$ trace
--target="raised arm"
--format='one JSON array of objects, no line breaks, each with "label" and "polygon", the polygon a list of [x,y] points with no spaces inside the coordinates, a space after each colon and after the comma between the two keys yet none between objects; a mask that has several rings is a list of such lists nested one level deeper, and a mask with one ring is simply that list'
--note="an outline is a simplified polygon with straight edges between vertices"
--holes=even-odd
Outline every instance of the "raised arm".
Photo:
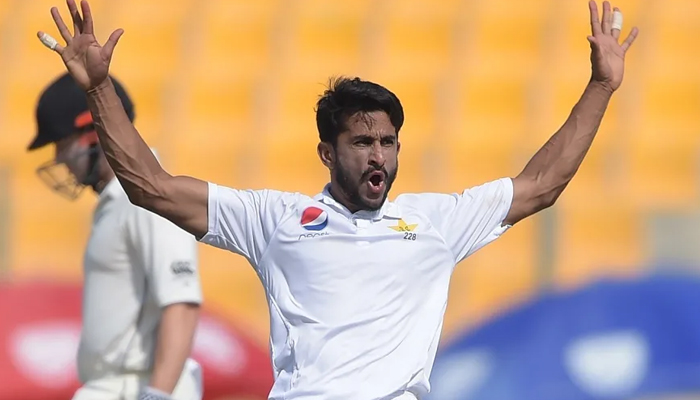
[{"label": "raised arm", "polygon": [[81,1],[82,17],[74,0],[66,0],[73,22],[74,31],[72,35],[63,21],[57,8],[50,9],[52,16],[61,35],[66,42],[65,47],[43,32],[38,33],[39,38],[45,45],[58,53],[77,84],[87,92],[88,102],[101,145],[108,161],[132,203],[162,216],[199,238],[207,233],[208,186],[206,182],[189,177],[169,175],[162,167],[128,118],[109,78],[109,66],[114,49],[123,31],[119,29],[113,32],[103,47],[98,43],[94,35],[92,15],[87,1]]},{"label": "raised arm", "polygon": [[589,1],[592,33],[588,38],[591,48],[592,76],[582,96],[563,125],[533,157],[519,175],[513,179],[514,192],[512,205],[504,223],[511,225],[537,212],[554,204],[577,171],[593,141],[613,92],[619,88],[623,78],[625,54],[637,36],[638,31],[635,27],[621,45],[618,41],[623,17],[617,8],[614,14],[608,1],[603,2],[603,22],[600,21],[596,1]]},{"label": "raised arm", "polygon": [[88,103],[102,147],[108,161],[132,203],[164,217],[199,238],[206,234],[208,221],[207,215],[208,193],[208,186],[206,182],[186,176],[172,176],[163,169],[149,147],[138,133],[126,114],[111,82],[108,78],[97,86],[88,90]]}]

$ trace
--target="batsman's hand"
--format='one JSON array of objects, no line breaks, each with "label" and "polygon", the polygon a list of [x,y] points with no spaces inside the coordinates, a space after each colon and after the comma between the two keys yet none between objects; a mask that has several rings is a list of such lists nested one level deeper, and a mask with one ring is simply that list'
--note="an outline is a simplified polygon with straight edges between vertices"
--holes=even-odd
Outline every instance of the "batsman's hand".
[{"label": "batsman's hand", "polygon": [[56,7],[51,8],[51,14],[62,37],[65,41],[65,46],[60,45],[56,40],[40,30],[37,35],[43,44],[55,51],[60,55],[68,71],[80,87],[86,91],[98,86],[107,80],[109,72],[109,65],[116,45],[123,32],[122,28],[115,30],[104,45],[100,45],[94,35],[93,20],[89,5],[86,0],[81,0],[82,17],[74,0],[67,0],[67,5],[72,18],[74,31],[72,36]]},{"label": "batsman's hand", "polygon": [[168,394],[159,390],[149,387],[148,387],[139,394],[138,400],[172,400],[171,396]]},{"label": "batsman's hand", "polygon": [[622,82],[624,73],[624,62],[626,53],[638,35],[638,29],[635,27],[620,45],[619,41],[622,24],[622,14],[619,9],[615,8],[614,13],[608,0],[603,2],[603,18],[601,23],[596,2],[592,0],[589,3],[592,35],[587,37],[591,47],[592,81],[599,83],[612,92],[618,89]]}]

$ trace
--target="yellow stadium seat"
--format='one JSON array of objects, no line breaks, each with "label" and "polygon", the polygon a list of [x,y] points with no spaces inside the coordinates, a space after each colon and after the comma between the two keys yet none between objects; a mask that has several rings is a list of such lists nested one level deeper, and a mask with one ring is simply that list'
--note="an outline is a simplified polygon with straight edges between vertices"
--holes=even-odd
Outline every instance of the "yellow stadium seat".
[{"label": "yellow stadium seat", "polygon": [[371,74],[366,78],[385,87],[397,96],[404,110],[404,124],[400,133],[401,140],[409,140],[413,143],[423,145],[438,133],[440,119],[445,112],[442,102],[440,80],[431,77],[409,76],[395,77],[390,74],[377,73]]},{"label": "yellow stadium seat", "polygon": [[316,154],[316,146],[319,140],[314,110],[317,99],[326,88],[322,80],[302,79],[300,77],[290,76],[274,86],[269,99],[270,105],[269,111],[271,116],[265,123],[266,130],[261,133],[260,141],[262,153],[261,166],[261,184],[285,190],[301,191],[308,194],[316,194],[328,178]]},{"label": "yellow stadium seat", "polygon": [[467,187],[478,185],[498,178],[517,175],[522,168],[511,150],[497,147],[464,145],[463,143],[456,142],[450,144],[444,155],[443,168],[443,173],[447,175],[445,181],[444,188],[453,191],[459,191]]},{"label": "yellow stadium seat", "polygon": [[168,7],[162,7],[160,3],[135,0],[124,0],[114,4],[112,18],[114,24],[126,30],[115,53],[112,63],[114,70],[121,71],[124,80],[131,80],[139,78],[151,80],[164,80],[171,76],[175,71],[183,55],[183,45],[188,35],[189,20],[188,16],[194,3],[189,0],[178,0],[168,3]]},{"label": "yellow stadium seat", "polygon": [[[368,40],[379,41],[375,59],[369,60],[372,64],[371,71],[385,71],[399,77],[404,75],[415,76],[435,76],[446,71],[450,61],[454,44],[453,37],[459,6],[459,1],[444,1],[436,2],[424,0],[413,0],[409,1],[394,0],[381,3],[385,12],[376,14],[376,29],[367,33],[372,37]],[[379,14],[387,18],[379,18]]]},{"label": "yellow stadium seat", "polygon": [[[13,2],[12,18],[5,20],[5,28],[13,32],[12,40],[5,41],[3,64],[3,73],[0,79],[1,97],[5,98],[0,103],[0,114],[5,122],[16,128],[27,129],[20,135],[13,135],[16,140],[24,145],[29,142],[34,130],[34,109],[41,90],[65,70],[59,56],[42,45],[36,36],[38,30],[46,31],[62,43],[64,43],[50,15],[50,9],[57,4],[47,0]],[[72,24],[65,5],[59,4],[59,9],[67,24],[72,28]],[[97,2],[94,8],[99,10],[101,2]],[[20,143],[11,143],[12,147]]]},{"label": "yellow stadium seat", "polygon": [[252,79],[231,79],[219,76],[196,76],[191,78],[189,90],[184,97],[185,119],[190,121],[195,125],[205,124],[222,121],[230,125],[244,124],[255,115],[255,103],[261,101],[260,96],[257,90],[259,81]]},{"label": "yellow stadium seat", "polygon": [[697,149],[700,143],[697,133],[700,128],[700,118],[697,111],[700,107],[700,81],[694,67],[700,60],[697,51],[700,47],[695,39],[700,32],[697,21],[700,16],[700,6],[696,1],[676,0],[657,6],[654,25],[649,38],[649,45],[645,47],[645,65],[639,90],[639,108],[637,130],[629,145],[629,188],[630,202],[646,210],[663,210],[695,207],[698,197]]},{"label": "yellow stadium seat", "polygon": [[280,17],[280,0],[255,1],[235,0],[212,0],[197,6],[202,8],[198,28],[200,32],[189,39],[193,42],[193,58],[185,61],[194,74],[199,75],[211,73],[217,76],[227,75],[232,76],[254,77],[264,74],[267,66],[274,58],[273,50],[275,43],[275,25]]},{"label": "yellow stadium seat", "polygon": [[86,189],[78,202],[71,202],[54,193],[39,180],[34,171],[38,165],[53,156],[49,150],[27,155],[17,164],[10,189],[13,212],[14,226],[10,245],[13,250],[13,276],[18,278],[60,277],[78,280],[82,271],[82,250],[90,228],[92,215],[91,208],[96,199],[90,189]]},{"label": "yellow stadium seat", "polygon": [[258,134],[255,130],[253,125],[243,121],[218,119],[209,121],[199,120],[193,120],[178,127],[167,141],[170,157],[170,167],[175,173],[189,175],[204,179],[213,180],[223,184],[236,182],[247,175],[246,168],[255,169],[259,161],[254,156]]},{"label": "yellow stadium seat", "polygon": [[474,76],[457,83],[458,91],[456,95],[456,113],[450,116],[450,121],[443,146],[446,151],[448,170],[459,179],[466,173],[476,181],[493,179],[499,176],[515,174],[522,167],[516,158],[516,147],[523,144],[528,135],[527,100],[527,87],[525,82],[516,77],[497,76]]},{"label": "yellow stadium seat", "polygon": [[697,158],[700,139],[697,134],[700,129],[700,117],[697,112],[700,107],[700,81],[689,81],[679,76],[674,79],[669,77],[647,80],[643,86],[638,125],[636,130],[631,136],[627,145],[629,150],[629,176],[628,180],[630,201],[645,209],[666,209],[670,207],[694,207],[698,198],[698,187]]},{"label": "yellow stadium seat", "polygon": [[653,15],[653,23],[641,28],[639,48],[634,52],[643,54],[644,66],[642,71],[645,77],[652,79],[668,79],[672,81],[685,80],[697,81],[698,79],[695,66],[700,62],[700,45],[695,39],[700,33],[700,28],[697,23],[700,18],[700,7],[697,2],[690,0],[675,0],[656,4],[651,4],[652,8],[647,11],[649,15]]},{"label": "yellow stadium seat", "polygon": [[459,35],[460,42],[456,55],[460,65],[467,74],[485,71],[493,74],[504,73],[525,77],[531,75],[536,65],[542,42],[543,26],[542,22],[545,15],[542,11],[546,1],[513,2],[506,0],[475,2],[466,7],[467,20],[460,26]]},{"label": "yellow stadium seat", "polygon": [[319,140],[303,140],[296,143],[286,142],[276,142],[272,137],[270,141],[264,142],[264,152],[260,160],[260,165],[252,168],[260,168],[260,183],[256,186],[273,188],[277,190],[299,192],[309,195],[313,195],[321,191],[329,179],[328,170],[324,167],[316,153],[316,144]]},{"label": "yellow stadium seat", "polygon": [[280,68],[293,74],[319,78],[334,75],[357,75],[359,71],[360,55],[363,49],[363,41],[370,2],[366,0],[349,2],[322,2],[306,0],[291,3],[291,13],[290,34],[283,39],[283,49],[280,53]]},{"label": "yellow stadium seat", "polygon": [[[73,26],[65,2],[57,2],[49,0],[38,0],[34,1],[17,1],[12,8],[12,18],[5,21],[6,26],[13,31],[12,40],[8,45],[14,57],[4,59],[3,63],[9,68],[18,68],[18,72],[23,70],[37,68],[44,68],[48,65],[54,66],[62,71],[63,68],[59,57],[41,44],[36,35],[37,31],[45,31],[58,40],[60,44],[65,44],[52,19],[50,12],[51,7],[57,6],[70,31],[73,32]],[[89,3],[96,19],[98,19],[100,14],[104,14],[105,1],[100,0]],[[97,20],[98,28],[95,32],[99,39],[102,30],[98,20]],[[3,3],[14,3],[11,1],[3,1]]]},{"label": "yellow stadium seat", "polygon": [[[572,62],[552,72],[549,76],[549,88],[551,91],[551,101],[552,117],[558,120],[559,125],[563,124],[571,112],[574,106],[580,99],[590,80],[590,64],[587,60],[588,55],[584,54],[581,61],[576,65]],[[619,96],[614,96],[606,112],[604,120],[606,125],[610,125],[611,119],[615,118],[615,112],[611,112],[613,107],[621,100]]]},{"label": "yellow stadium seat", "polygon": [[630,168],[627,182],[628,188],[627,193],[630,203],[647,210],[687,209],[696,207],[698,197],[698,177],[697,169],[698,149],[697,145],[692,147],[670,143],[666,145],[659,143],[653,145],[647,144],[634,145],[630,150]]},{"label": "yellow stadium seat", "polygon": [[626,196],[624,192],[625,181],[627,177],[624,170],[624,159],[626,152],[616,151],[599,146],[591,148],[575,176],[562,195],[560,201],[569,204],[576,205],[589,202],[591,197],[618,194],[623,200]]},{"label": "yellow stadium seat", "polygon": [[112,75],[120,81],[130,97],[134,105],[134,110],[136,117],[135,122],[140,129],[140,133],[148,140],[171,133],[162,131],[168,126],[164,123],[169,107],[171,84],[163,80],[146,78],[135,76],[129,76],[129,74],[122,74],[122,70],[115,70]]},{"label": "yellow stadium seat", "polygon": [[[700,4],[692,0],[676,0],[657,4],[653,11],[654,19],[654,24],[648,51],[655,55],[661,56],[670,54],[681,55],[697,60],[700,46],[695,39],[700,32],[700,28],[697,22],[700,18]],[[688,71],[694,71],[691,65],[685,65]],[[651,60],[657,57],[650,57]]]},{"label": "yellow stadium seat", "polygon": [[[504,140],[508,141],[512,138],[522,137],[519,133],[524,130],[527,119],[529,92],[528,81],[507,75],[472,75],[456,83],[458,88],[457,97],[457,119],[469,125],[471,120],[481,118],[499,120],[507,120],[508,124],[520,125],[522,127],[517,131],[488,132],[491,140]],[[482,127],[489,128],[489,124]]]},{"label": "yellow stadium seat", "polygon": [[522,301],[534,293],[538,288],[538,273],[537,269],[538,257],[538,225],[536,219],[528,219],[522,221],[497,240],[477,252],[456,267],[450,289],[449,303],[446,314],[445,327],[446,332],[454,331],[459,328],[471,327],[496,313]]},{"label": "yellow stadium seat", "polygon": [[[554,34],[549,38],[550,42],[555,45],[555,50],[560,59],[572,58],[579,60],[581,64],[587,65],[587,55],[589,51],[589,43],[586,36],[591,35],[591,29],[588,2],[558,2],[550,11],[550,17],[553,23],[553,29],[560,33]],[[633,26],[639,26],[645,14],[654,6],[638,0],[617,0],[611,2],[613,7],[617,7],[623,12],[624,24],[621,35],[625,38]],[[597,2],[599,17],[603,18],[603,7],[602,2]],[[669,4],[674,2],[669,0]],[[578,57],[583,54],[583,58]]]},{"label": "yellow stadium seat", "polygon": [[[671,123],[677,119],[682,119],[682,122],[693,121],[700,124],[700,118],[697,112],[700,107],[700,79],[680,76],[668,77],[658,77],[646,79],[642,86],[641,107],[641,117],[646,123],[659,124],[653,127],[658,131],[648,138],[652,140],[656,138],[665,141],[667,132],[663,132],[665,125]],[[697,135],[675,139],[694,142]]]},{"label": "yellow stadium seat", "polygon": [[563,203],[556,208],[557,228],[557,239],[555,280],[558,285],[566,287],[578,285],[602,276],[613,275],[628,275],[640,272],[643,261],[646,258],[641,215],[632,209],[622,200],[603,195],[594,195],[589,197],[587,203],[580,202],[574,205]]},{"label": "yellow stadium seat", "polygon": [[4,22],[7,15],[9,11],[12,7],[14,3],[15,2],[7,0],[9,1],[4,1],[0,2],[0,22]]},{"label": "yellow stadium seat", "polygon": [[45,72],[36,74],[29,72],[21,79],[8,80],[4,84],[3,91],[0,95],[0,114],[4,131],[13,133],[1,135],[0,158],[13,159],[24,156],[24,151],[36,133],[35,110],[40,93],[56,76]]},{"label": "yellow stadium seat", "polygon": [[[391,195],[420,191],[455,192],[504,176],[517,176],[529,159],[564,122],[590,78],[587,2],[543,0],[520,1],[502,0],[477,1],[387,0],[383,1],[173,0],[164,5],[154,0],[90,0],[101,42],[118,26],[126,30],[114,56],[112,73],[123,82],[136,104],[136,127],[161,154],[165,169],[240,188],[270,188],[316,194],[328,180],[328,172],[318,159],[314,106],[332,75],[356,75],[386,86],[400,98],[405,112],[399,174]],[[596,139],[579,172],[552,211],[557,220],[554,279],[559,286],[575,286],[603,275],[636,274],[648,255],[643,238],[645,215],[660,210],[697,209],[698,189],[697,157],[700,141],[700,77],[696,70],[700,60],[700,2],[693,0],[644,1],[620,0],[614,2],[625,14],[624,36],[635,23],[642,29],[640,40],[629,55],[624,88],[614,96]],[[33,169],[53,155],[50,149],[27,155],[24,150],[35,132],[34,108],[41,89],[65,70],[58,57],[43,47],[35,37],[36,30],[45,30],[59,38],[48,11],[55,3],[49,0],[13,1],[0,1],[0,23],[5,32],[13,32],[12,40],[0,41],[3,74],[0,78],[0,129],[0,162],[11,169],[13,277],[44,275],[73,279],[78,277],[94,199],[88,189],[77,203],[68,202],[44,188]],[[537,291],[540,243],[539,216],[524,221],[455,269],[445,327],[446,335],[454,329],[475,324]],[[270,320],[257,275],[242,258],[214,249],[201,249],[202,281],[210,303],[231,318],[240,319],[263,338]],[[57,3],[67,21],[65,6]]]},{"label": "yellow stadium seat", "polygon": [[289,139],[293,140],[318,137],[315,122],[315,107],[319,98],[327,88],[328,81],[324,77],[303,79],[299,76],[290,75],[273,86],[270,100],[273,118],[270,122],[275,140]]}]

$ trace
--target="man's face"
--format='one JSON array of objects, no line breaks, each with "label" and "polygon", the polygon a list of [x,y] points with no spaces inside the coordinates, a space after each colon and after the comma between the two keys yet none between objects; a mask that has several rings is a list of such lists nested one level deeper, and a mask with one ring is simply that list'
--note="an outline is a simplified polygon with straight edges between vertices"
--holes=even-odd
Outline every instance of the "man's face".
[{"label": "man's face", "polygon": [[353,212],[360,210],[377,210],[381,208],[397,175],[399,144],[396,131],[387,114],[381,110],[367,113],[358,113],[348,118],[347,125],[348,129],[338,136],[336,145],[334,150],[335,154],[331,168],[331,175],[332,185],[340,189],[340,199]]},{"label": "man's face", "polygon": [[83,183],[88,175],[90,146],[87,140],[87,135],[75,134],[58,141],[55,145],[55,164],[64,164],[68,170],[75,178],[77,182]]}]

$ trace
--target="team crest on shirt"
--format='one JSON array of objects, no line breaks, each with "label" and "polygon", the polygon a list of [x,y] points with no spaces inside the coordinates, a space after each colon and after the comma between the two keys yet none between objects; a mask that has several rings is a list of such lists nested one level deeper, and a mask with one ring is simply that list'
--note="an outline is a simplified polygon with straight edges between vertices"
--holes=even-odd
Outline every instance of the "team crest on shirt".
[{"label": "team crest on shirt", "polygon": [[317,207],[312,206],[305,209],[302,214],[301,219],[301,224],[304,229],[312,231],[318,231],[322,230],[327,226],[328,222],[328,216],[327,212]]},{"label": "team crest on shirt", "polygon": [[410,232],[414,231],[418,224],[408,224],[402,219],[400,219],[395,226],[388,226],[389,228],[399,232]]}]

